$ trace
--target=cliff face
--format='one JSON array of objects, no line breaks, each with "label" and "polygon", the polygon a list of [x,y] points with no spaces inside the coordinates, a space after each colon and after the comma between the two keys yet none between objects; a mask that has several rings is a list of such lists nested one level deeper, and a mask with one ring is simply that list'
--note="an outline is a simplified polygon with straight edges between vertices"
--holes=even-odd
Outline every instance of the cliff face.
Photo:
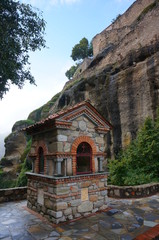
[{"label": "cliff face", "polygon": [[[157,108],[159,104],[159,23],[159,0],[154,1],[150,0],[145,1],[139,0],[134,3],[123,16],[122,16],[111,26],[105,30],[105,41],[106,45],[96,55],[85,70],[81,73],[80,77],[74,79],[75,85],[69,88],[69,83],[65,86],[65,90],[52,110],[54,111],[83,100],[89,98],[94,106],[95,106],[104,117],[110,121],[114,128],[110,135],[106,138],[108,153],[112,156],[118,153],[119,149],[128,145],[136,136],[137,131],[147,116],[155,118]],[[95,37],[94,47],[100,46],[100,37],[103,36],[103,32]],[[117,30],[122,34],[118,40],[119,41],[114,42],[114,30]],[[124,28],[128,28],[129,30],[127,34],[123,33],[123,29],[121,23],[129,22],[129,26],[124,25]],[[133,11],[135,11],[138,7],[138,15],[133,15]],[[129,16],[132,18],[128,21]],[[107,43],[108,37],[109,39],[109,43]]]},{"label": "cliff face", "polygon": [[115,44],[113,45],[118,45],[121,41],[128,33],[132,31],[134,23],[136,22],[136,20],[148,10],[152,8],[154,3],[154,0],[138,0],[133,3],[123,15],[118,15],[115,21],[114,19],[113,24],[112,24],[105,29],[100,33],[96,35],[93,39],[93,52],[95,57],[98,54],[103,50],[111,43]]},{"label": "cliff face", "polygon": [[[113,130],[106,140],[109,152],[113,155],[122,147],[124,147],[130,143],[131,139],[134,139],[137,131],[147,116],[154,118],[156,114],[156,110],[159,103],[159,94],[158,96],[159,88],[159,43],[157,44],[158,52],[150,54],[151,47],[147,47],[141,51],[141,53],[138,57],[139,59],[136,59],[137,56],[134,52],[134,56],[128,55],[121,64],[121,66],[115,69],[111,65],[98,74],[81,80],[75,85],[63,93],[60,98],[56,107],[58,109],[64,108],[66,104],[71,105],[88,98],[90,99],[92,103],[98,110],[113,126]],[[134,64],[129,60],[134,57],[136,61]],[[139,60],[140,58],[145,60],[139,61]],[[149,56],[146,57],[146,52]]]},{"label": "cliff face", "polygon": [[[145,0],[137,0],[128,11],[124,14],[112,25],[94,38],[94,47],[96,54],[86,67],[82,70],[81,74],[66,84],[62,92],[53,98],[45,105],[31,113],[28,118],[34,121],[40,120],[48,115],[68,106],[77,103],[89,98],[91,102],[98,110],[113,126],[113,131],[106,136],[105,140],[107,147],[107,152],[108,156],[113,156],[118,153],[119,149],[128,145],[131,140],[135,138],[137,131],[147,116],[155,118],[157,108],[159,104],[159,16],[159,1]],[[14,156],[14,151],[15,147],[8,138],[6,141],[6,148],[5,159],[10,159],[10,156]],[[116,32],[120,33],[120,37],[113,40]],[[9,151],[10,143],[12,146],[12,151]],[[100,38],[104,39],[101,45]],[[133,14],[139,6],[137,13]],[[22,145],[26,146],[22,139]],[[17,144],[20,148],[20,143]]]},{"label": "cliff face", "polygon": [[26,139],[23,133],[18,132],[16,131],[8,136],[5,140],[5,157],[1,159],[1,164],[3,167],[3,169],[5,172],[12,173],[12,177],[13,175],[15,179],[16,178],[16,174],[18,165],[21,163],[20,160],[21,157],[25,149],[26,145]]}]

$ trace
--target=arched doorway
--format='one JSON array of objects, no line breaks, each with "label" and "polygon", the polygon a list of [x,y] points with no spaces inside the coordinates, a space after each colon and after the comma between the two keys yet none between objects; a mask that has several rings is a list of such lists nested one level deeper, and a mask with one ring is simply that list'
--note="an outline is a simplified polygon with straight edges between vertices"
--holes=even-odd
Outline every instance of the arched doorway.
[{"label": "arched doorway", "polygon": [[44,174],[44,152],[42,147],[39,147],[38,153],[39,157],[39,172],[40,174]]},{"label": "arched doorway", "polygon": [[81,142],[77,148],[76,163],[76,172],[77,174],[81,174],[92,173],[92,149],[90,145],[86,142]]}]

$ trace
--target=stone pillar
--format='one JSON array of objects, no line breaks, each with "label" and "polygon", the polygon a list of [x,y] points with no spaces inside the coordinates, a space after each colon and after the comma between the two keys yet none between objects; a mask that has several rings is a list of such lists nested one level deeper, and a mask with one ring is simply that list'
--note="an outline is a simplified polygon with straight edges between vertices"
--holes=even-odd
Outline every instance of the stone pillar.
[{"label": "stone pillar", "polygon": [[62,159],[64,160],[64,176],[67,176],[67,158]]},{"label": "stone pillar", "polygon": [[101,172],[103,171],[103,163],[104,157],[98,157],[98,171]]},{"label": "stone pillar", "polygon": [[62,174],[61,171],[61,164],[63,160],[63,158],[57,158],[56,161],[56,175],[61,175]]},{"label": "stone pillar", "polygon": [[34,174],[34,169],[35,163],[34,165],[34,160],[32,160],[32,171]]},{"label": "stone pillar", "polygon": [[32,167],[32,172],[35,173],[36,172],[35,165],[36,158],[30,158],[32,159],[29,158],[30,161],[31,159]]},{"label": "stone pillar", "polygon": [[46,175],[49,175],[49,164],[48,161],[49,161],[46,157]]}]

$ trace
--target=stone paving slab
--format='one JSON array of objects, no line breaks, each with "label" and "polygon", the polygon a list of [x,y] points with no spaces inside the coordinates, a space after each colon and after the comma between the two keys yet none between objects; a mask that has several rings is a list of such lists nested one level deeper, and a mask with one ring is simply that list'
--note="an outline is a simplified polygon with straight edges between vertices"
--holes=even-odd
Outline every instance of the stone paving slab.
[{"label": "stone paving slab", "polygon": [[109,209],[107,212],[103,212],[71,222],[66,223],[58,225],[53,225],[49,223],[37,214],[27,210],[26,205],[26,201],[4,203],[0,204],[0,239],[7,240],[77,240],[75,239],[83,240],[87,239],[108,240],[130,240],[145,232],[159,224],[159,194],[151,197],[141,199],[131,200],[123,200],[108,199],[108,205]]}]

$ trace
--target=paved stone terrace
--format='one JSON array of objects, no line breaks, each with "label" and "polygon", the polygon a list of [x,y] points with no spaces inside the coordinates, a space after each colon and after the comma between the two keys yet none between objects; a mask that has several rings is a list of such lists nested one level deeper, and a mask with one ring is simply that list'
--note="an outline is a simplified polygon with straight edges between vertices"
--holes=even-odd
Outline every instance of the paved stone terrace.
[{"label": "paved stone terrace", "polygon": [[99,213],[73,222],[68,222],[64,224],[58,225],[51,225],[42,219],[37,216],[37,214],[33,214],[26,209],[26,201],[15,202],[5,203],[0,204],[0,239],[7,240],[40,240],[44,239],[51,240],[74,240],[78,239],[82,240],[86,239],[101,240],[107,239],[114,240],[122,239],[123,240],[129,240],[133,239],[138,235],[143,233],[152,227],[156,226],[159,222],[159,194],[154,196],[146,198],[135,200],[119,200],[109,199],[109,204],[108,204],[111,209],[106,212]]}]

